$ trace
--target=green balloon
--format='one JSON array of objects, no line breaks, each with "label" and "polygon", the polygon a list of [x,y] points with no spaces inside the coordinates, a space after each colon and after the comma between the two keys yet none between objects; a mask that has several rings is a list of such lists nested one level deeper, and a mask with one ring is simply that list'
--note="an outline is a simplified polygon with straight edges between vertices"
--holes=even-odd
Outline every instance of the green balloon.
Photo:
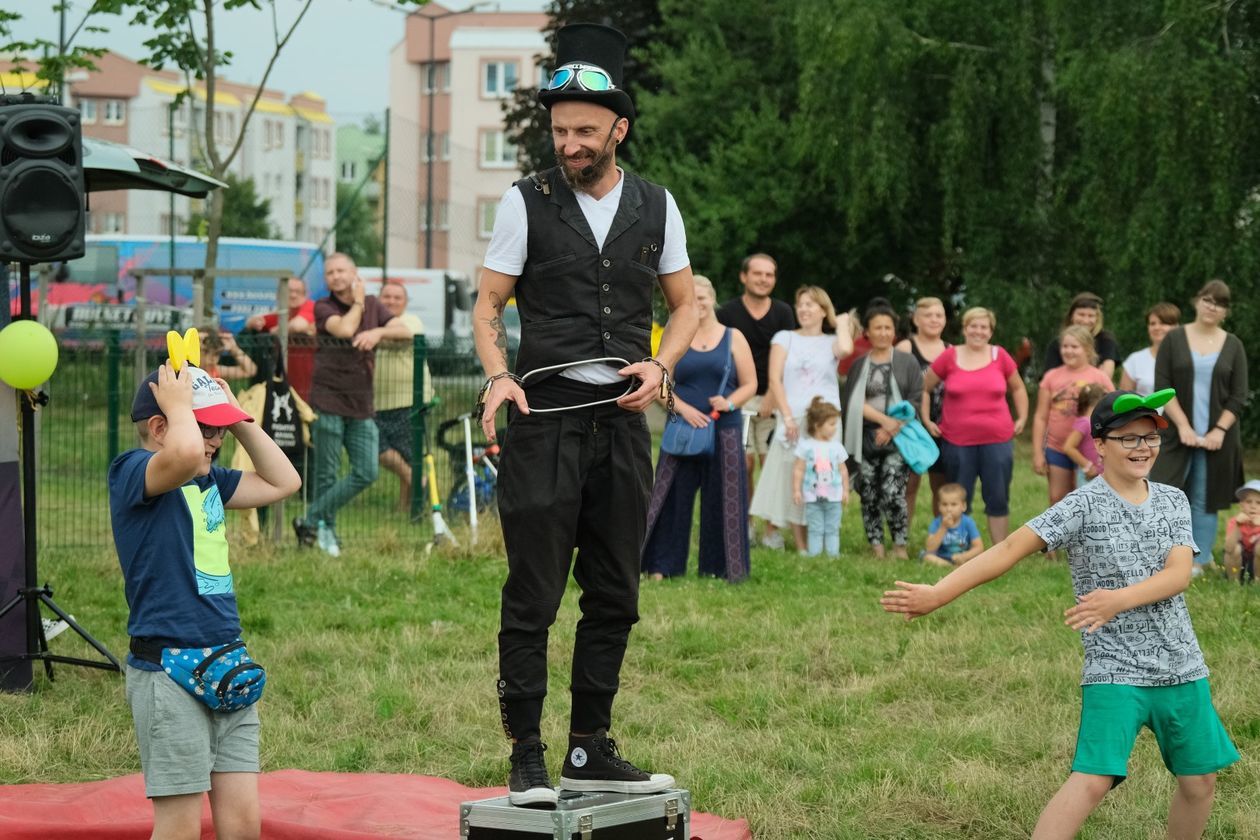
[{"label": "green balloon", "polygon": [[48,380],[56,368],[58,357],[58,349],[55,337],[45,326],[29,319],[12,322],[0,332],[0,379],[15,390],[31,390]]}]

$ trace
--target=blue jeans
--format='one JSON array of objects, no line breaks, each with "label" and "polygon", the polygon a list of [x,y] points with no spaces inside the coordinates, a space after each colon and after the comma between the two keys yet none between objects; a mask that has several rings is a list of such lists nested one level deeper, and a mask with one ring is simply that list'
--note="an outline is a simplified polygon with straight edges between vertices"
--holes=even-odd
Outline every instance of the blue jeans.
[{"label": "blue jeans", "polygon": [[1186,479],[1186,487],[1191,509],[1192,535],[1200,551],[1193,556],[1196,564],[1207,564],[1213,562],[1213,549],[1218,527],[1218,513],[1206,511],[1207,487],[1207,475],[1206,452],[1200,449],[1192,453]]},{"label": "blue jeans", "polygon": [[[313,525],[322,519],[329,527],[334,527],[338,510],[377,479],[379,473],[378,452],[379,430],[373,418],[359,419],[321,413],[312,425],[312,441],[314,449],[314,482],[312,500],[306,514],[306,520]],[[346,476],[338,478],[343,445],[349,456],[350,471]]]},{"label": "blue jeans", "polygon": [[818,500],[804,504],[807,533],[807,553],[811,556],[819,555],[825,550],[828,555],[840,555],[840,530],[842,514],[842,505],[839,501]]}]

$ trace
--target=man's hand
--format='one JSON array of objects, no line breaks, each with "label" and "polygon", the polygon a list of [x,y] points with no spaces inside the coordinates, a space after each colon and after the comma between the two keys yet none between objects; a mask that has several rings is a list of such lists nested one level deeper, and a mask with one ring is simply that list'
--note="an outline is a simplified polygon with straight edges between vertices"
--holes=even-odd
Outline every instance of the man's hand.
[{"label": "man's hand", "polygon": [[486,394],[480,422],[483,433],[489,442],[494,442],[496,438],[495,417],[500,406],[505,402],[512,402],[522,414],[529,414],[530,412],[525,393],[521,386],[510,377],[504,376],[491,383],[490,387]]},{"label": "man's hand", "polygon": [[653,362],[636,362],[617,371],[620,376],[633,376],[642,381],[641,386],[629,394],[617,400],[617,405],[627,410],[641,412],[645,410],[659,395],[663,374],[662,368]]},{"label": "man's hand", "polygon": [[1096,589],[1077,598],[1077,605],[1065,610],[1065,624],[1075,630],[1084,630],[1091,634],[1111,620],[1117,614],[1125,610],[1125,597],[1121,590]]},{"label": "man's hand", "polygon": [[192,375],[177,376],[170,359],[158,369],[157,382],[148,384],[162,413],[169,419],[175,412],[192,412]]},{"label": "man's hand", "polygon": [[940,599],[933,585],[895,581],[898,590],[885,591],[880,603],[885,611],[905,614],[908,620],[928,614],[940,606]]},{"label": "man's hand", "polygon": [[361,351],[371,351],[375,349],[382,339],[383,332],[383,328],[375,328],[373,329],[365,330],[354,335],[352,339],[352,346]]},{"label": "man's hand", "polygon": [[352,303],[364,304],[366,295],[364,282],[356,272],[354,279],[351,284]]},{"label": "man's hand", "polygon": [[265,323],[264,316],[260,315],[254,315],[247,320],[245,325],[247,329],[257,332],[263,330]]}]

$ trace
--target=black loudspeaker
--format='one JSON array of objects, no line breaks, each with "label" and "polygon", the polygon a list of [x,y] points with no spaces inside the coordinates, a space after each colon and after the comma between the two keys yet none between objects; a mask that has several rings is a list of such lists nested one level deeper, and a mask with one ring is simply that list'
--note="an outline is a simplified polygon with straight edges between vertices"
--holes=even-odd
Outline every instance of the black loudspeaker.
[{"label": "black loudspeaker", "polygon": [[83,166],[80,116],[78,110],[56,104],[32,101],[26,96],[16,102],[0,98],[0,259],[7,261],[42,262],[70,260],[85,254],[85,178]]}]

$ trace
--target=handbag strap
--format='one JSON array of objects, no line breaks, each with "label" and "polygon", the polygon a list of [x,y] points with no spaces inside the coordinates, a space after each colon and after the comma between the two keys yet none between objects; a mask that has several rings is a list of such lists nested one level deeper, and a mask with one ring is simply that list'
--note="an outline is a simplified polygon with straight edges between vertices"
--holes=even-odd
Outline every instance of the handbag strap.
[{"label": "handbag strap", "polygon": [[727,327],[720,345],[726,348],[725,361],[723,375],[717,391],[717,396],[724,396],[724,391],[729,378],[732,364],[732,353],[730,349],[730,343],[731,328]]}]

